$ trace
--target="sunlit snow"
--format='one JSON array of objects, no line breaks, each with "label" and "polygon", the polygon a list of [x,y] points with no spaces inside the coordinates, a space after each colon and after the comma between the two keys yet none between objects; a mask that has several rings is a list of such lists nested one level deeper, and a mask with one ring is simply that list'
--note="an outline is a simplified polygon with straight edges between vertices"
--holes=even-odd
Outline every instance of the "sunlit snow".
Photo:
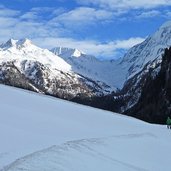
[{"label": "sunlit snow", "polygon": [[150,170],[161,171],[170,169],[171,157],[170,148],[171,136],[171,131],[164,126],[156,125],[152,125],[133,118],[109,112],[64,101],[22,90],[1,85],[0,88],[0,135],[1,139],[0,144],[0,170],[17,171],[21,170],[28,171],[40,171],[44,170],[48,171],[57,170],[67,171],[71,170],[78,171],[92,171],[97,170],[101,171],[112,170],[122,171],[129,170]]}]

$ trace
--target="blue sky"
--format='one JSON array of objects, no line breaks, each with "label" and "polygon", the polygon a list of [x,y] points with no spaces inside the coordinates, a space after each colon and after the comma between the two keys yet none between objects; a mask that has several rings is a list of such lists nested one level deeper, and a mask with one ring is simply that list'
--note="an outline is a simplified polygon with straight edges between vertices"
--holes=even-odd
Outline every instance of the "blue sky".
[{"label": "blue sky", "polygon": [[50,0],[0,0],[0,42],[3,42],[10,38],[16,39],[27,38],[31,39],[36,44],[42,47],[51,48],[57,46],[62,46],[74,48],[77,48],[87,53],[92,54],[100,58],[107,59],[119,58],[128,49],[134,45],[141,42],[149,35],[156,31],[160,26],[162,24],[171,19],[171,0],[126,0]]}]

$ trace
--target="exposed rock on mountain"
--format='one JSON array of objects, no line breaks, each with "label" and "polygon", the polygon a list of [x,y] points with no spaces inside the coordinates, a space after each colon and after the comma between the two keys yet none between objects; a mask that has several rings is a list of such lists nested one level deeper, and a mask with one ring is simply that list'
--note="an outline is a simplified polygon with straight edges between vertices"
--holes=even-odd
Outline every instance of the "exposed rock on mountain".
[{"label": "exposed rock on mountain", "polygon": [[149,71],[148,75],[145,80],[142,88],[142,92],[138,101],[132,108],[128,109],[125,113],[135,117],[155,123],[165,123],[167,117],[171,115],[171,47],[170,49],[166,49],[162,59],[161,68],[159,72],[156,76],[153,75],[153,71]]},{"label": "exposed rock on mountain", "polygon": [[[167,22],[160,27],[157,32],[150,36],[143,42],[135,46],[128,51],[122,59],[109,61],[102,61],[91,55],[87,55],[77,49],[73,49],[60,47],[53,48],[50,52],[49,50],[40,48],[35,45],[28,39],[16,40],[11,39],[5,43],[0,45],[0,83],[6,84],[54,96],[84,104],[104,109],[127,114],[151,122],[163,123],[165,117],[169,115],[168,109],[170,108],[166,102],[162,102],[163,109],[152,110],[147,102],[147,107],[143,107],[146,103],[147,95],[145,92],[150,92],[149,87],[156,85],[152,82],[159,77],[164,70],[169,68],[162,63],[167,59],[161,59],[165,49],[171,46],[171,22]],[[156,97],[167,101],[169,104],[170,95],[165,97],[160,95]],[[170,91],[169,88],[165,88],[166,94]],[[160,100],[156,102],[159,106]],[[167,78],[169,78],[169,74],[167,74]],[[153,102],[151,106],[155,106]],[[167,73],[171,73],[168,70]],[[158,93],[159,89],[156,90]]]},{"label": "exposed rock on mountain", "polygon": [[95,81],[75,73],[71,70],[71,66],[61,58],[55,55],[46,49],[42,49],[32,44],[30,40],[26,39],[20,40],[14,40],[10,39],[10,40],[0,46],[0,82],[6,84],[27,89],[47,94],[66,99],[71,99],[77,96],[86,96],[88,97],[100,95],[108,91],[108,86],[103,83],[99,82],[95,82]]}]

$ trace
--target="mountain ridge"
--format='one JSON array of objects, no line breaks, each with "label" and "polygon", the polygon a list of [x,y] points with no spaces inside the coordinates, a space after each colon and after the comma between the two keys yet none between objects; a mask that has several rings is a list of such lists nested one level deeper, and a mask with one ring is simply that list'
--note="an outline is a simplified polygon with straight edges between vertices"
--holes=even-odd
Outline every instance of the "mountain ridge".
[{"label": "mountain ridge", "polygon": [[133,47],[126,53],[122,59],[114,61],[102,61],[91,55],[88,55],[76,49],[57,47],[52,49],[51,51],[47,49],[43,49],[35,45],[28,39],[15,40],[11,39],[5,43],[0,45],[0,83],[2,83],[32,90],[38,92],[49,94],[53,96],[104,109],[116,112],[124,113],[133,107],[137,104],[142,93],[142,90],[149,72],[151,72],[154,77],[159,73],[162,60],[162,55],[165,49],[171,46],[171,22],[167,22],[162,25],[155,33],[150,36],[143,42]]}]

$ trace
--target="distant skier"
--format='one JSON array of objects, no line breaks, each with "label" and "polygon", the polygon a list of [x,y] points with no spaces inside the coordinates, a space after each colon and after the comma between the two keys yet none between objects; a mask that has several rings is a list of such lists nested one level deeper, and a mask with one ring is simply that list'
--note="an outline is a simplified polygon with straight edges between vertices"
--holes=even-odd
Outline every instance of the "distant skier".
[{"label": "distant skier", "polygon": [[166,122],[168,130],[169,129],[171,129],[171,121],[170,117],[168,117]]}]

